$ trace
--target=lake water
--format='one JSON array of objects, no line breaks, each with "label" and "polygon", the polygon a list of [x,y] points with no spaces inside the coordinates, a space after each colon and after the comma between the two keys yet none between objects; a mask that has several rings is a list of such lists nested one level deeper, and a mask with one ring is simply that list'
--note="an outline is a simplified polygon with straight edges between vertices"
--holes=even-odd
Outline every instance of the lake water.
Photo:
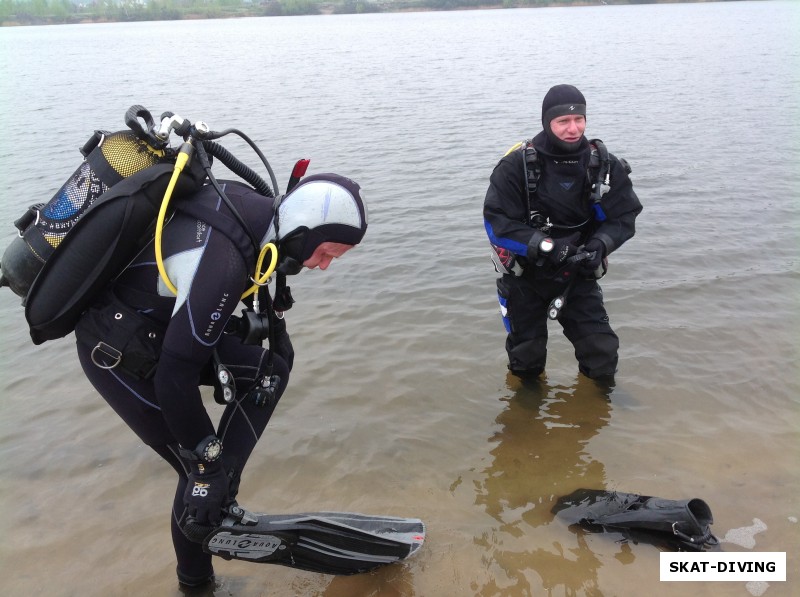
[{"label": "lake water", "polygon": [[[82,159],[77,151],[94,129],[121,130],[126,109],[134,104],[245,131],[265,151],[283,187],[297,158],[311,157],[310,172],[336,171],[362,182],[370,207],[370,226],[365,242],[326,272],[305,272],[291,282],[297,304],[287,316],[297,355],[292,383],[248,466],[239,501],[262,511],[346,510],[420,517],[429,525],[426,546],[412,561],[364,576],[336,578],[274,566],[217,561],[218,595],[437,596],[617,595],[798,595],[800,540],[800,328],[798,324],[800,137],[800,4],[765,1],[79,25],[0,29],[1,248],[15,235],[12,223],[32,203],[47,201]],[[33,347],[17,297],[0,291],[0,347],[2,528],[0,593],[11,596],[179,595],[168,528],[173,473],[127,429],[82,377],[71,338]],[[589,100],[588,133],[633,165],[632,179],[644,206],[635,238],[614,255],[603,285],[611,321],[621,339],[620,369],[610,394],[579,375],[571,347],[553,324],[546,378],[539,388],[523,387],[507,374],[504,340],[481,211],[490,172],[506,148],[540,130],[540,101],[550,85],[575,83]],[[786,583],[661,583],[657,546],[622,542],[619,534],[579,534],[550,513],[558,497],[583,487],[709,502],[722,551],[788,552]],[[243,143],[222,142],[255,168],[259,164]]]}]

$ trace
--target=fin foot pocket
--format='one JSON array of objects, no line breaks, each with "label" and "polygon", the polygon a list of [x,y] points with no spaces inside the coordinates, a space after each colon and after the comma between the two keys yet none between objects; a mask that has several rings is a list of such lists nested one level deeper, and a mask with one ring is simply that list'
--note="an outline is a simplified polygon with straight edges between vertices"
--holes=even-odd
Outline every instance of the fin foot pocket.
[{"label": "fin foot pocket", "polygon": [[710,527],[713,523],[713,517],[708,503],[698,498],[674,500],[615,491],[580,489],[567,496],[560,498],[552,511],[560,518],[570,524],[577,524],[591,532],[606,530],[619,532],[632,538],[680,550],[698,550],[719,544]]}]

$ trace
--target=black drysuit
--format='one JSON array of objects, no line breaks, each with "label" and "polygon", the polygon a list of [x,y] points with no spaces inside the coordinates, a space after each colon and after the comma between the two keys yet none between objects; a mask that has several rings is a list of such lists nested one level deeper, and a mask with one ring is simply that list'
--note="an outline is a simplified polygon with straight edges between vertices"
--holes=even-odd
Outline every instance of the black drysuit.
[{"label": "black drysuit", "polygon": [[[235,496],[242,469],[267,424],[288,381],[293,355],[283,321],[279,328],[273,372],[281,378],[272,402],[259,407],[248,393],[265,371],[268,350],[259,345],[244,345],[238,337],[222,334],[228,320],[240,303],[240,297],[251,284],[254,262],[247,262],[238,244],[203,220],[178,211],[164,230],[162,250],[167,271],[179,294],[176,298],[159,278],[153,243],[146,247],[112,285],[116,299],[165,327],[162,352],[153,378],[141,380],[114,369],[99,368],[92,358],[92,342],[83,337],[81,321],[76,328],[79,359],[89,381],[132,430],[175,469],[179,476],[172,511],[172,535],[178,562],[179,578],[191,581],[207,578],[212,573],[211,556],[183,536],[179,522],[185,514],[183,498],[189,468],[177,450],[179,445],[190,450],[209,435],[215,435],[223,441],[222,463],[231,478],[231,497]],[[274,201],[239,183],[225,183],[224,190],[258,241],[267,236],[274,216]],[[234,376],[237,391],[234,400],[226,405],[216,429],[203,404],[199,386],[209,381],[211,359],[214,351]],[[211,186],[205,187],[190,200],[222,213],[233,219],[233,215]]]},{"label": "black drysuit", "polygon": [[529,255],[529,244],[535,247],[539,238],[571,238],[577,247],[593,239],[602,241],[607,256],[635,234],[635,220],[642,208],[625,168],[617,158],[610,156],[610,189],[602,198],[602,209],[607,219],[601,222],[596,219],[589,197],[595,169],[590,167],[592,148],[584,137],[578,152],[565,154],[553,149],[544,130],[533,139],[540,170],[535,196],[529,211],[525,161],[522,149],[512,151],[502,158],[492,172],[484,206],[484,223],[490,241],[494,246],[511,253],[523,270],[520,276],[505,272],[497,281],[498,296],[507,332],[506,345],[510,370],[524,377],[535,377],[544,371],[547,352],[547,310],[551,300],[564,292],[570,279],[574,279],[566,304],[558,318],[565,335],[573,345],[580,370],[588,376],[595,378],[614,375],[617,367],[619,340],[609,324],[600,287],[593,277],[579,276],[575,269],[556,270],[545,263],[539,265],[537,255]]}]

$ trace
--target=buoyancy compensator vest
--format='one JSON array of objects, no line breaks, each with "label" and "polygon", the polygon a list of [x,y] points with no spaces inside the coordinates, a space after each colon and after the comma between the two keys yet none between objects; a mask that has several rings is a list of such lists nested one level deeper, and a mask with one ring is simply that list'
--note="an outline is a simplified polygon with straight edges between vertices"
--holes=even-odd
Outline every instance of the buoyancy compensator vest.
[{"label": "buoyancy compensator vest", "polygon": [[[2,255],[0,286],[8,286],[21,297],[32,340],[36,344],[65,336],[72,331],[81,314],[107,285],[152,238],[157,216],[168,189],[174,199],[189,197],[202,187],[210,167],[209,160],[191,160],[173,182],[177,150],[168,147],[169,132],[178,129],[172,121],[167,127],[168,112],[162,115],[161,135],[147,110],[137,105],[128,110],[125,120],[130,129],[112,133],[97,131],[81,150],[86,159],[47,203],[32,206],[16,223],[19,233]],[[271,193],[269,186],[220,146],[210,140],[204,141],[223,162],[246,179],[254,179],[261,193]],[[195,126],[191,125],[192,132],[184,131],[178,133],[196,142]],[[140,118],[145,121],[147,128],[141,127]]]},{"label": "buoyancy compensator vest", "polygon": [[[602,198],[610,189],[610,160],[609,153],[604,143],[599,139],[593,139],[589,141],[591,148],[591,154],[587,175],[591,183],[591,190],[589,198],[592,209],[592,215],[587,219],[587,223],[593,219],[598,222],[603,222],[606,218],[602,205]],[[531,139],[527,139],[511,147],[504,155],[508,155],[514,151],[521,151],[523,155],[523,161],[525,169],[525,185],[528,202],[529,224],[535,227],[547,226],[547,223],[535,221],[533,214],[537,213],[536,206],[536,193],[541,172],[538,155]],[[626,161],[620,159],[627,172],[631,172],[630,167]],[[555,226],[549,223],[550,228]]]},{"label": "buoyancy compensator vest", "polygon": [[[611,164],[609,152],[601,139],[590,139],[591,154],[587,172],[587,176],[591,184],[588,199],[591,209],[585,221],[579,224],[570,226],[561,226],[551,221],[550,218],[540,212],[537,192],[542,172],[540,160],[532,139],[527,139],[515,144],[506,151],[504,157],[516,151],[521,152],[524,171],[525,190],[527,203],[527,224],[550,235],[552,229],[573,230],[583,230],[594,221],[601,222],[606,221],[606,215],[602,205],[602,199],[611,187]],[[524,268],[512,251],[490,242],[492,249],[490,256],[496,272],[521,276]],[[629,175],[632,169],[625,159],[617,158]],[[603,273],[600,277],[605,274],[606,265],[604,261]]]}]

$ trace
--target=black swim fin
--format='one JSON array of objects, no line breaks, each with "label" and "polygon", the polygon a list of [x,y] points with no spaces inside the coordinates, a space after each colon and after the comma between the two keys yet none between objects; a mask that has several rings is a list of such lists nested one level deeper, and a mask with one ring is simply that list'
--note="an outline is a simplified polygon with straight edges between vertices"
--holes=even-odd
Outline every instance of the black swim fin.
[{"label": "black swim fin", "polygon": [[682,548],[697,550],[707,545],[717,545],[718,541],[709,528],[714,520],[707,502],[697,498],[680,500],[673,500],[613,491],[581,489],[559,499],[552,511],[571,523],[577,523],[591,531],[600,527],[614,531],[629,531],[635,533],[638,539],[645,539],[651,534],[655,540]]},{"label": "black swim fin", "polygon": [[229,508],[229,514],[217,528],[204,539],[203,547],[206,552],[228,559],[277,564],[326,574],[349,575],[368,571],[378,567],[405,559],[418,551],[425,539],[425,524],[419,519],[369,515],[340,512],[319,512],[277,515],[252,513],[238,506]]}]

